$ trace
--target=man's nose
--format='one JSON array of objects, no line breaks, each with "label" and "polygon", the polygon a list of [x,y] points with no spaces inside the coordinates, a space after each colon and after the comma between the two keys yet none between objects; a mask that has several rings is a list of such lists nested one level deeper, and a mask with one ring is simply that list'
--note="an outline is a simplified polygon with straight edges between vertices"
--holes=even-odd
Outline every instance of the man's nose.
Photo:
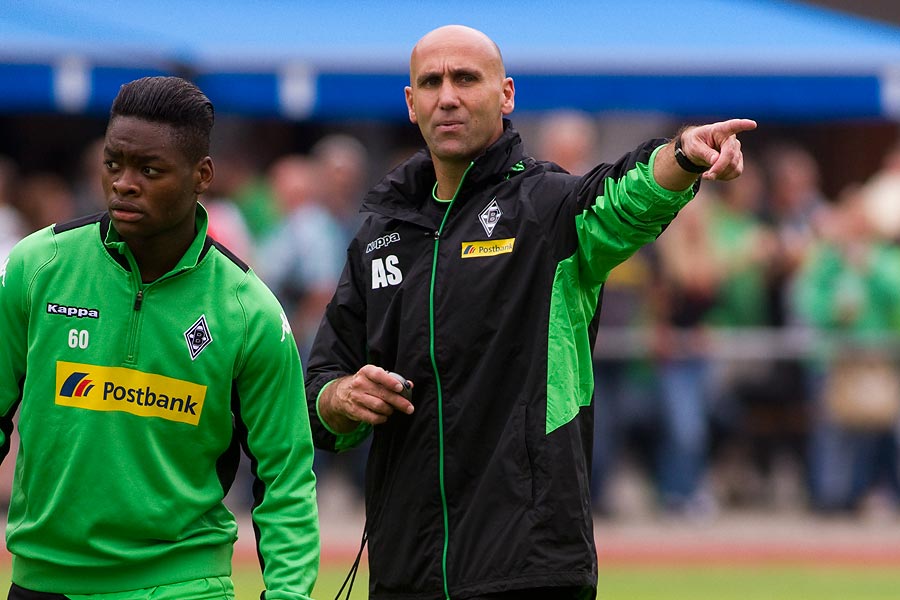
[{"label": "man's nose", "polygon": [[449,81],[445,80],[442,84],[439,91],[439,106],[442,108],[452,108],[458,105],[459,101],[458,94],[455,86]]},{"label": "man's nose", "polygon": [[122,196],[133,195],[137,193],[139,189],[134,171],[131,169],[123,169],[112,183],[112,190],[118,195]]}]

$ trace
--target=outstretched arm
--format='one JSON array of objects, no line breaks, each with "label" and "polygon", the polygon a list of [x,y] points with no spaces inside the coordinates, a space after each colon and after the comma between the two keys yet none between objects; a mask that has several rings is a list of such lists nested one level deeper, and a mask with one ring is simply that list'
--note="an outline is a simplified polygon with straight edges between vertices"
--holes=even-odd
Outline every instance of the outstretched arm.
[{"label": "outstretched arm", "polygon": [[[659,152],[656,158],[653,175],[655,180],[663,187],[670,190],[683,190],[691,186],[701,175],[703,179],[727,181],[739,176],[743,169],[743,156],[737,134],[755,129],[757,125],[755,121],[747,119],[732,119],[726,121],[685,128]],[[681,167],[675,158],[675,146],[680,137],[684,157],[694,164],[708,169],[701,174],[690,172]]]}]

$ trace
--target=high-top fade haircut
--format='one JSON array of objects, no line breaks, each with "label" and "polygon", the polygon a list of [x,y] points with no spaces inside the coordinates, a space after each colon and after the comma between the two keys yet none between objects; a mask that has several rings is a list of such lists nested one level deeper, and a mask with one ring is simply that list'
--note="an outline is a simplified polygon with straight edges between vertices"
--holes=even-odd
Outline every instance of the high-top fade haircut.
[{"label": "high-top fade haircut", "polygon": [[132,117],[173,126],[176,130],[177,143],[187,158],[192,161],[198,161],[209,154],[211,132],[214,121],[214,109],[212,104],[203,92],[194,84],[180,77],[168,76],[157,76],[138,79],[122,85],[112,105],[110,113],[110,122],[117,117]]}]

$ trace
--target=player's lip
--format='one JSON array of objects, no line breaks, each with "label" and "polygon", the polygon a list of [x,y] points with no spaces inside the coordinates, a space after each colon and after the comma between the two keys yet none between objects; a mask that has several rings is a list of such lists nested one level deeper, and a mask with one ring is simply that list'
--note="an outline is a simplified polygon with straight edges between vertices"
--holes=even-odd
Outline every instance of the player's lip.
[{"label": "player's lip", "polygon": [[111,217],[118,220],[137,220],[142,214],[140,207],[133,203],[124,201],[118,199],[114,199],[109,202],[109,212]]}]

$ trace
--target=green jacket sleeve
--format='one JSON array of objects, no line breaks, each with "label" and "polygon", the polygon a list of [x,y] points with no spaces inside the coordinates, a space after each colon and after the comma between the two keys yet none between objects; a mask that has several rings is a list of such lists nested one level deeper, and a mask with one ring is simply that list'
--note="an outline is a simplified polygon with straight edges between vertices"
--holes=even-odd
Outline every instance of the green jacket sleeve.
[{"label": "green jacket sleeve", "polygon": [[591,329],[598,310],[601,288],[610,271],[644,245],[654,241],[676,214],[694,195],[695,187],[677,193],[665,190],[653,178],[653,160],[665,140],[651,140],[612,164],[602,164],[578,180],[576,189],[569,193],[558,218],[549,225],[558,229],[561,249],[552,288],[549,320],[548,347],[555,349],[548,357],[547,409],[546,430],[547,434],[571,421],[582,407],[590,405],[593,395],[594,376],[591,348],[596,332]]},{"label": "green jacket sleeve", "polygon": [[265,585],[265,600],[297,600],[310,598],[317,576],[320,550],[319,529],[314,475],[312,470],[313,448],[303,383],[302,369],[296,345],[283,312],[275,299],[253,274],[249,287],[240,299],[246,318],[246,350],[236,382],[235,413],[237,430],[245,433],[245,451],[249,457],[254,478],[254,508],[252,514]]},{"label": "green jacket sleeve", "polygon": [[655,157],[666,141],[661,139],[647,142],[612,165],[602,165],[587,175],[578,194],[581,211],[576,217],[581,277],[585,282],[596,285],[603,282],[614,267],[623,262],[641,247],[655,240],[673,219],[679,210],[694,197],[696,186],[682,191],[671,191],[661,187],[652,176]]},{"label": "green jacket sleeve", "polygon": [[13,427],[12,419],[22,396],[26,365],[28,317],[27,318],[26,292],[27,284],[25,271],[26,241],[14,247],[8,258],[4,257],[0,267],[0,330],[4,339],[0,347],[0,460],[5,459],[10,447],[10,437]]}]

